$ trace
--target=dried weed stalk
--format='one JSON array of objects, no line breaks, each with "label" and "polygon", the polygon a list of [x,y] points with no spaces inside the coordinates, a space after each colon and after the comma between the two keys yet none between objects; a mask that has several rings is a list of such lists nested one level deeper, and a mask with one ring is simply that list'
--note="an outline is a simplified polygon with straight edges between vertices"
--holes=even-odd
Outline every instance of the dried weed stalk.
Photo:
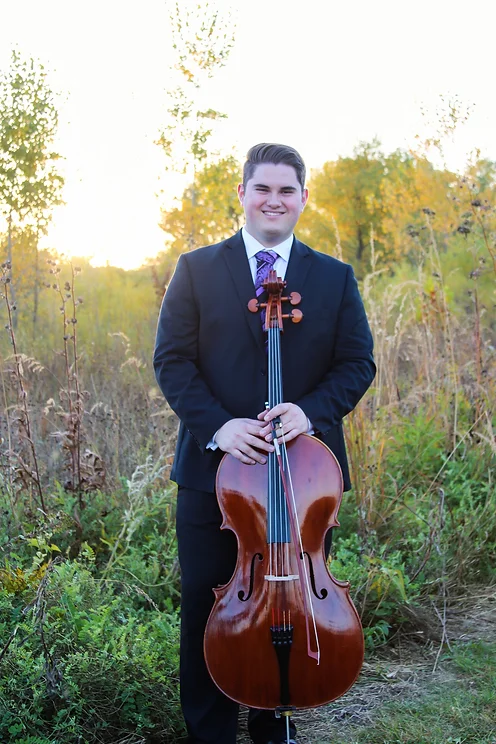
[{"label": "dried weed stalk", "polygon": [[56,292],[61,303],[59,307],[63,323],[63,349],[61,353],[64,364],[65,385],[59,391],[60,405],[56,405],[52,398],[47,403],[46,413],[53,407],[64,425],[52,434],[61,444],[66,456],[66,479],[63,484],[65,489],[77,494],[80,508],[84,508],[85,504],[83,497],[83,493],[103,487],[105,478],[105,470],[103,462],[99,455],[86,447],[83,426],[83,419],[85,411],[85,402],[89,397],[89,393],[83,389],[80,380],[78,344],[77,339],[78,308],[83,302],[82,297],[76,297],[75,286],[75,278],[81,269],[70,264],[71,279],[62,285],[59,278],[60,268],[54,260],[48,259],[48,263],[51,267],[50,272],[54,277],[55,281],[47,286]]},{"label": "dried weed stalk", "polygon": [[8,322],[5,326],[8,333],[13,352],[12,358],[13,366],[10,371],[17,393],[17,400],[14,406],[8,408],[6,401],[6,415],[9,432],[9,447],[6,453],[12,485],[19,490],[24,490],[30,493],[34,492],[42,512],[45,516],[47,512],[41,479],[40,468],[36,451],[28,402],[28,394],[25,379],[25,367],[36,373],[44,369],[36,361],[18,352],[16,337],[14,327],[14,314],[17,308],[9,293],[9,289],[11,285],[11,262],[3,262],[0,267],[1,271],[0,280],[2,287],[1,295],[7,310]]}]

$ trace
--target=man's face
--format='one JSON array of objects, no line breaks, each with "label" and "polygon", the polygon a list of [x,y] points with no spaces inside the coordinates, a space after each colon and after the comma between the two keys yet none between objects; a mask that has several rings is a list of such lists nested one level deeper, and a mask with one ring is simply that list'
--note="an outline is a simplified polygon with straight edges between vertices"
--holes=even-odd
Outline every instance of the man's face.
[{"label": "man's face", "polygon": [[242,183],[238,187],[238,195],[245,212],[247,231],[265,247],[276,246],[291,235],[308,198],[308,193],[307,189],[302,190],[293,167],[285,164],[262,163],[256,166],[253,176],[247,183],[245,188]]}]

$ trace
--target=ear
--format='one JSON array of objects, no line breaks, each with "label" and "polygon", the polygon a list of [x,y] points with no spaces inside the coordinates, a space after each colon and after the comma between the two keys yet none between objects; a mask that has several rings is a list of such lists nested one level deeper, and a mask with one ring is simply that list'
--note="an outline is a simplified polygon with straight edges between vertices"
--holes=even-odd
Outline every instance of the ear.
[{"label": "ear", "polygon": [[244,185],[240,183],[237,188],[237,192],[240,203],[243,205],[244,201],[245,192]]},{"label": "ear", "polygon": [[309,193],[307,188],[305,188],[302,193],[302,212],[308,200]]}]

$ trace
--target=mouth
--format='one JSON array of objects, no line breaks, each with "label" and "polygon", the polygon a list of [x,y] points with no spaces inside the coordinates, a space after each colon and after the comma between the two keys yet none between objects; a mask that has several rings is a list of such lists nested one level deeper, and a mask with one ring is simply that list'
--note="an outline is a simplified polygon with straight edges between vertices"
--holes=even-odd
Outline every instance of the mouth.
[{"label": "mouth", "polygon": [[272,217],[281,216],[285,214],[283,212],[279,212],[264,210],[262,210],[264,215],[270,217]]}]

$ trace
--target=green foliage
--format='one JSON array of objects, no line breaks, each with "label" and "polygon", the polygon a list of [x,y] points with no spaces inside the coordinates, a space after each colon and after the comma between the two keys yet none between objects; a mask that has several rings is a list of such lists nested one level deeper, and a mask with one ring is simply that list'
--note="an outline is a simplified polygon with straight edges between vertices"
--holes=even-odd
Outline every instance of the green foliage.
[{"label": "green foliage", "polygon": [[196,173],[193,182],[183,194],[181,205],[170,210],[162,212],[162,221],[160,225],[167,235],[173,236],[166,251],[157,257],[156,263],[164,276],[170,277],[175,264],[180,254],[199,246],[215,243],[228,237],[241,228],[242,222],[242,209],[237,196],[236,188],[241,179],[239,164],[231,155],[211,164],[206,165]]},{"label": "green foliage", "polygon": [[[494,557],[496,550],[496,460],[490,448],[468,445],[450,453],[442,416],[429,416],[421,407],[414,417],[400,416],[394,420],[394,436],[387,436],[381,455],[380,479],[376,482],[373,470],[368,475],[378,492],[365,491],[362,502],[360,493],[355,494],[356,502],[346,494],[340,511],[341,528],[335,531],[331,571],[336,578],[351,581],[351,593],[363,622],[368,647],[382,645],[391,634],[420,614],[426,599],[449,589],[452,595],[463,593],[465,585],[493,583],[495,578]],[[423,621],[419,624],[423,631],[430,632]],[[434,617],[431,622],[434,635],[437,622]]]},{"label": "green foliage", "polygon": [[172,45],[176,58],[174,69],[178,74],[179,80],[177,86],[167,92],[171,103],[168,108],[169,122],[160,133],[157,143],[162,149],[167,158],[166,168],[170,167],[179,172],[191,174],[199,163],[204,162],[208,154],[207,143],[213,131],[213,122],[227,117],[223,114],[210,108],[203,108],[199,96],[199,92],[207,81],[214,76],[215,72],[225,65],[233,45],[234,39],[231,20],[221,15],[218,9],[213,9],[208,2],[204,2],[193,11],[177,2],[170,4],[170,26]]},{"label": "green foliage", "polygon": [[391,439],[388,454],[388,471],[392,474],[399,488],[403,487],[415,481],[418,485],[422,483],[429,485],[436,475],[442,463],[442,455],[447,449],[446,433],[439,425],[439,420],[436,416],[427,414],[424,409],[420,409],[411,417],[398,417],[395,422],[395,430],[394,435]]},{"label": "green foliage", "polygon": [[356,533],[345,537],[337,536],[335,550],[330,566],[331,573],[338,579],[349,581],[351,585],[351,594],[360,614],[367,648],[372,648],[385,643],[392,629],[403,621],[401,610],[402,605],[417,601],[420,596],[419,585],[409,581],[404,564],[404,558],[400,550],[392,551],[385,546],[380,547],[376,555],[366,552],[360,542]]},{"label": "green foliage", "polygon": [[[128,598],[137,592],[132,584],[102,582],[92,575],[91,562],[67,561],[50,569],[45,589],[39,587],[34,604],[29,593],[11,595],[4,589],[0,595],[0,632],[3,645],[15,630],[15,635],[0,662],[0,736],[26,737],[45,736],[47,740],[63,744],[78,740],[86,742],[113,742],[130,733],[142,734],[148,741],[175,742],[182,727],[178,712],[178,624],[176,616],[151,607],[134,609]],[[31,602],[32,612],[20,612],[25,601]]]},{"label": "green foliage", "polygon": [[55,163],[61,156],[51,150],[58,123],[58,114],[53,100],[55,96],[47,83],[47,77],[43,66],[33,60],[24,60],[15,49],[12,53],[10,70],[0,75],[0,206],[5,214],[15,214],[21,223],[29,215],[40,228],[46,225],[50,208],[60,202],[60,190],[64,179],[56,172]]},{"label": "green foliage", "polygon": [[176,742],[182,729],[178,700],[178,575],[174,527],[174,490],[159,488],[164,468],[150,463],[139,469],[119,494],[96,493],[76,521],[73,516],[78,497],[60,490],[50,500],[51,519],[39,526],[30,522],[28,509],[17,508],[15,524],[6,523],[0,533],[4,564],[0,576],[0,739],[38,737],[61,744],[70,744],[74,741],[114,743],[127,735],[141,735],[151,742]]}]

